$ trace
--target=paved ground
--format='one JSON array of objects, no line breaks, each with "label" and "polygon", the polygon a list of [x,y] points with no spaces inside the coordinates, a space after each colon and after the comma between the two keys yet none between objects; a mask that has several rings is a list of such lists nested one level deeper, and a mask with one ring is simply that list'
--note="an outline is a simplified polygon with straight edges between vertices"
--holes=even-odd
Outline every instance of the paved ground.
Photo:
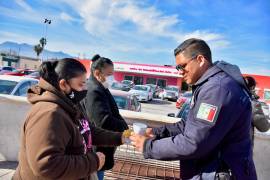
[{"label": "paved ground", "polygon": [[152,113],[154,114],[167,115],[169,113],[176,113],[177,111],[176,107],[175,106],[176,103],[171,101],[164,100],[158,99],[153,99],[152,101],[146,102],[142,102],[141,105],[142,112]]}]

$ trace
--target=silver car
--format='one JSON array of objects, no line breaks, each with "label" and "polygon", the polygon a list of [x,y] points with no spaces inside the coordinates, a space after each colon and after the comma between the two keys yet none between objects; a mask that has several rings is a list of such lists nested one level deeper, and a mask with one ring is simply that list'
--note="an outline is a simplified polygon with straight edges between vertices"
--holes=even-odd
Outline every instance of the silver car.
[{"label": "silver car", "polygon": [[13,72],[17,70],[16,69],[12,67],[8,66],[2,66],[4,67],[0,67],[0,75],[2,75],[9,72]]},{"label": "silver car", "polygon": [[176,86],[167,86],[167,88],[166,86],[160,94],[159,92],[159,96],[162,100],[166,99],[176,101],[178,99],[179,91],[178,87]]},{"label": "silver car", "polygon": [[151,101],[153,98],[153,94],[150,87],[145,85],[135,85],[129,92],[135,95],[139,101],[146,101],[144,102]]},{"label": "silver car", "polygon": [[263,101],[260,101],[260,103],[262,107],[263,113],[264,111],[265,116],[270,117],[270,112],[268,104]]}]

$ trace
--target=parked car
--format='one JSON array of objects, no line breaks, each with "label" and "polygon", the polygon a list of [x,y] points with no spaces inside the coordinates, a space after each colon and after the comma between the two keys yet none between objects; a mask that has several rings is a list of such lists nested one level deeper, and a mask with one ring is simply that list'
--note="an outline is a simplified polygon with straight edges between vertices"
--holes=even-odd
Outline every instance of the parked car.
[{"label": "parked car", "polygon": [[166,99],[176,101],[178,97],[179,91],[178,87],[176,86],[169,86],[165,87],[160,93],[159,96],[162,100]]},{"label": "parked car", "polygon": [[17,70],[10,72],[3,73],[6,75],[21,76],[23,76],[28,75],[32,73],[37,72],[36,70],[27,69],[23,69],[21,70]]},{"label": "parked car", "polygon": [[138,101],[135,95],[132,94],[128,92],[126,92],[119,90],[110,89],[110,91],[119,109],[129,110],[134,111],[140,112],[141,110],[141,105]]},{"label": "parked car", "polygon": [[157,85],[151,84],[146,84],[144,85],[150,86],[152,91],[153,91],[153,97],[155,98],[159,97],[159,93],[160,93],[162,89]]},{"label": "parked car", "polygon": [[14,95],[17,96],[26,96],[27,92],[28,89],[33,85],[37,84],[38,82],[38,80],[31,78],[15,76],[4,75],[0,75],[0,94]]},{"label": "parked car", "polygon": [[1,67],[0,71],[0,75],[2,75],[6,73],[16,71],[16,69],[10,66],[4,66],[2,67]]},{"label": "parked car", "polygon": [[192,96],[192,92],[190,91],[188,91],[180,95],[176,102],[176,108],[180,109],[182,105],[186,102],[191,100]]},{"label": "parked car", "polygon": [[33,72],[27,75],[25,75],[25,77],[38,79],[39,80],[40,79],[40,75],[38,71],[34,72]]},{"label": "parked car", "polygon": [[181,118],[184,122],[185,120],[186,122],[187,118],[190,108],[190,101],[188,101],[184,103],[181,107],[177,113],[178,114],[173,113],[169,113],[168,116],[171,117]]},{"label": "parked car", "polygon": [[129,91],[131,89],[127,86],[122,84],[123,83],[118,82],[114,81],[116,82],[113,82],[110,88],[112,89],[125,91]]},{"label": "parked car", "polygon": [[151,92],[151,88],[149,86],[143,85],[135,85],[129,92],[133,94],[137,97],[139,101],[146,101],[144,102],[151,101],[153,98],[153,93]]},{"label": "parked car", "polygon": [[264,111],[265,116],[270,117],[270,113],[269,106],[266,102],[262,101],[260,101],[260,103],[262,107],[263,113]]},{"label": "parked car", "polygon": [[122,84],[127,87],[131,89],[134,85],[134,82],[129,80],[125,80],[121,81]]}]

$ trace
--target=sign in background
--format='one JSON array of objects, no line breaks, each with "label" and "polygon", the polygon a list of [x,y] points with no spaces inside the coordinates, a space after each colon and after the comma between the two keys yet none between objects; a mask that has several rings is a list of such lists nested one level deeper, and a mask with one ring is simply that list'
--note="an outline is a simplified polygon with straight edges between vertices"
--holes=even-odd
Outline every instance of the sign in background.
[{"label": "sign in background", "polygon": [[128,64],[116,62],[114,64],[114,70],[120,72],[127,72],[145,74],[158,75],[163,76],[180,77],[181,77],[178,72],[174,67],[170,67],[153,65],[149,65],[133,64]]}]

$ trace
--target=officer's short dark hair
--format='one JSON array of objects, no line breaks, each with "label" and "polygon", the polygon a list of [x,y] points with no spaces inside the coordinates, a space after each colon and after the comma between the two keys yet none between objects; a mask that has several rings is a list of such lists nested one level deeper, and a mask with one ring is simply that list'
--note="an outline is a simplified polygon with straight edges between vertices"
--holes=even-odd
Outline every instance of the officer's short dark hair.
[{"label": "officer's short dark hair", "polygon": [[200,54],[204,56],[208,61],[212,63],[212,60],[211,51],[207,43],[203,40],[194,38],[191,38],[186,40],[177,47],[174,51],[174,55],[176,56],[181,53],[186,57],[194,57]]}]

